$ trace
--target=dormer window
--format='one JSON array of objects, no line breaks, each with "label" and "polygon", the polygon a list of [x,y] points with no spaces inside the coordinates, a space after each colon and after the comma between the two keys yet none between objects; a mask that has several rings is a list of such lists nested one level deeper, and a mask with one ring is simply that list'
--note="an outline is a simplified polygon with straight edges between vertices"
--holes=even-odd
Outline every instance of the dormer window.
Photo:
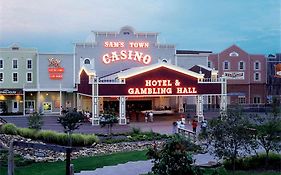
[{"label": "dormer window", "polygon": [[89,59],[85,59],[84,62],[84,64],[91,64]]},{"label": "dormer window", "polygon": [[122,33],[125,35],[129,35],[131,33],[127,31]]},{"label": "dormer window", "polygon": [[229,56],[234,57],[238,57],[240,55],[236,52],[231,52],[229,55]]},{"label": "dormer window", "polygon": [[167,63],[169,61],[166,59],[162,59],[162,62]]}]

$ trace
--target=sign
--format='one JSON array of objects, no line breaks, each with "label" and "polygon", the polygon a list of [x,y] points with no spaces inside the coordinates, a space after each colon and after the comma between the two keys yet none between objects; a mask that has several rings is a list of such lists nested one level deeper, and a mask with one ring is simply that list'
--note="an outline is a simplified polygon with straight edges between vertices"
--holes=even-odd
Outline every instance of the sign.
[{"label": "sign", "polygon": [[228,78],[226,79],[240,80],[244,80],[244,72],[224,72],[224,75],[222,75]]},{"label": "sign", "polygon": [[64,68],[63,68],[60,66],[61,60],[53,58],[49,58],[48,61],[49,61],[48,70],[49,74],[49,78],[53,80],[59,80],[63,79]]},{"label": "sign", "polygon": [[274,65],[275,69],[275,77],[280,78],[281,78],[281,63],[280,63],[276,65]]},{"label": "sign", "polygon": [[23,93],[21,89],[0,89],[0,94],[3,95],[13,95],[22,94]]},{"label": "sign", "polygon": [[196,88],[194,87],[183,87],[181,86],[181,82],[178,80],[174,80],[174,81],[167,79],[163,80],[145,80],[144,85],[144,87],[136,88],[129,88],[128,90],[128,94],[133,95],[170,95],[174,94],[181,95],[196,94],[197,92]]},{"label": "sign", "polygon": [[147,42],[129,42],[128,41],[127,46],[125,42],[116,41],[118,42],[111,42],[108,41],[104,42],[104,47],[107,48],[124,48],[123,50],[116,52],[118,51],[114,51],[110,53],[107,53],[102,56],[102,60],[104,64],[108,64],[113,63],[119,61],[124,61],[129,60],[138,62],[142,63],[146,65],[150,64],[152,59],[151,56],[142,52],[133,50],[125,50],[125,46],[127,48],[133,49],[138,48],[144,49],[145,48],[149,48],[149,43]]}]

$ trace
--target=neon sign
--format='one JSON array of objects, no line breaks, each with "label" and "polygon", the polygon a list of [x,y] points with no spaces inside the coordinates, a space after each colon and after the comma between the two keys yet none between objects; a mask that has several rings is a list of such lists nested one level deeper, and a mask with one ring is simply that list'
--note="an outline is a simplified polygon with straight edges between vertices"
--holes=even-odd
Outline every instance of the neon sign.
[{"label": "neon sign", "polygon": [[49,74],[49,78],[53,80],[58,80],[63,79],[64,67],[63,69],[60,65],[61,60],[53,58],[49,58],[48,60],[49,62],[49,66],[48,70]]},{"label": "neon sign", "polygon": [[187,94],[185,95],[192,94],[196,94],[197,92],[197,91],[195,87],[183,87],[182,88],[181,83],[179,80],[175,80],[173,83],[172,80],[145,80],[145,84],[144,82],[145,87],[137,88],[129,88],[128,90],[128,94],[133,95],[172,95],[174,91],[174,94],[182,94],[180,95]]},{"label": "neon sign", "polygon": [[[115,62],[120,61],[130,60],[139,62],[147,65],[150,64],[152,59],[150,55],[146,54],[143,53],[139,51],[129,50],[122,50],[118,52],[116,51],[112,51],[114,52],[104,54],[102,57],[102,59],[103,63],[108,64]],[[125,48],[126,45],[125,42],[119,42],[121,41],[113,42],[106,41],[105,43],[104,41],[104,47],[109,48]],[[147,42],[129,42],[127,46],[129,48],[149,48],[149,43]]]}]

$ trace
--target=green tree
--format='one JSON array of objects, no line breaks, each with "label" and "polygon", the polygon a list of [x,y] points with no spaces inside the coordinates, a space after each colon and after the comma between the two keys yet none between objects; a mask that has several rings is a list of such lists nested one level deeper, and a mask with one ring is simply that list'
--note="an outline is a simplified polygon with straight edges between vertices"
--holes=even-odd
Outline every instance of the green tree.
[{"label": "green tree", "polygon": [[101,115],[100,123],[101,127],[103,127],[107,126],[107,129],[108,135],[111,135],[113,125],[116,123],[118,123],[117,117],[116,116],[114,112],[112,111],[114,110],[108,110],[106,111],[102,114]]},{"label": "green tree", "polygon": [[210,121],[207,132],[208,132],[208,137],[206,137],[207,141],[213,148],[213,154],[218,157],[226,159],[231,161],[232,163],[233,170],[235,170],[235,162],[238,157],[246,154],[250,149],[254,142],[253,130],[249,128],[249,122],[247,118],[243,115],[241,110],[229,110],[223,118],[217,118]]},{"label": "green tree", "polygon": [[31,114],[30,114],[28,118],[28,127],[31,129],[39,130],[41,129],[44,122],[43,121],[43,115],[36,112],[35,112]]},{"label": "green tree", "polygon": [[58,118],[58,122],[63,126],[65,133],[67,133],[69,136],[69,146],[73,145],[72,144],[71,138],[71,134],[72,134],[74,130],[78,129],[82,124],[80,123],[83,121],[83,117],[81,113],[78,113],[78,112],[74,110],[74,111],[67,112],[65,115],[61,116]]},{"label": "green tree", "polygon": [[195,145],[193,144],[188,140],[184,137],[177,134],[175,134],[172,138],[165,143],[162,149],[158,150],[156,145],[155,144],[153,148],[150,148],[147,154],[149,158],[153,159],[154,166],[152,168],[152,173],[158,175],[198,175],[202,174],[202,173],[199,168],[192,166],[193,161],[191,153],[188,151],[194,150]]},{"label": "green tree", "polygon": [[276,116],[273,112],[273,116],[268,116],[264,117],[260,116],[257,115],[252,118],[252,127],[255,128],[256,132],[256,141],[257,145],[262,147],[265,150],[266,154],[265,164],[266,169],[268,167],[269,153],[271,151],[275,151],[279,152],[281,149],[281,118]]}]

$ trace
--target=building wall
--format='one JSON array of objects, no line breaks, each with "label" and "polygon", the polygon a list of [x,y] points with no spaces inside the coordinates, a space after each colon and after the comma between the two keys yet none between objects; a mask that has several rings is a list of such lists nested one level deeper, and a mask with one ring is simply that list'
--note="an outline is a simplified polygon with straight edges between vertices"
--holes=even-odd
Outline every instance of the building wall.
[{"label": "building wall", "polygon": [[189,69],[195,65],[200,65],[207,66],[208,58],[208,54],[197,55],[193,54],[177,54],[176,56],[177,62],[176,66],[182,67],[188,69]]},{"label": "building wall", "polygon": [[[9,48],[0,48],[0,60],[3,60],[4,64],[4,68],[0,68],[0,72],[4,73],[4,75],[3,82],[0,82],[1,88],[22,88],[25,86],[36,86],[36,82],[37,76],[36,71],[37,65],[36,67],[37,61],[37,51],[36,49],[28,48],[22,48],[16,45],[14,45]],[[28,72],[32,73],[32,80],[31,82],[27,82],[27,74]],[[18,82],[13,82],[13,73],[18,73]],[[32,60],[32,68],[30,69],[27,68],[27,60],[30,60],[28,59]],[[16,69],[12,68],[13,64],[12,64],[14,59],[19,61],[16,61],[18,65]]]},{"label": "building wall", "polygon": [[[38,80],[40,89],[42,90],[59,91],[60,89],[60,85],[62,90],[70,92],[73,91],[75,86],[74,81],[74,67],[73,54],[48,54],[40,53],[39,56],[39,62],[38,66],[39,66],[38,70],[39,74]],[[48,68],[50,68],[49,64],[49,59],[52,59],[50,58],[58,59],[60,62],[60,66],[65,70],[62,74],[62,78],[60,79],[52,79],[50,78],[50,74],[48,70]]]}]

